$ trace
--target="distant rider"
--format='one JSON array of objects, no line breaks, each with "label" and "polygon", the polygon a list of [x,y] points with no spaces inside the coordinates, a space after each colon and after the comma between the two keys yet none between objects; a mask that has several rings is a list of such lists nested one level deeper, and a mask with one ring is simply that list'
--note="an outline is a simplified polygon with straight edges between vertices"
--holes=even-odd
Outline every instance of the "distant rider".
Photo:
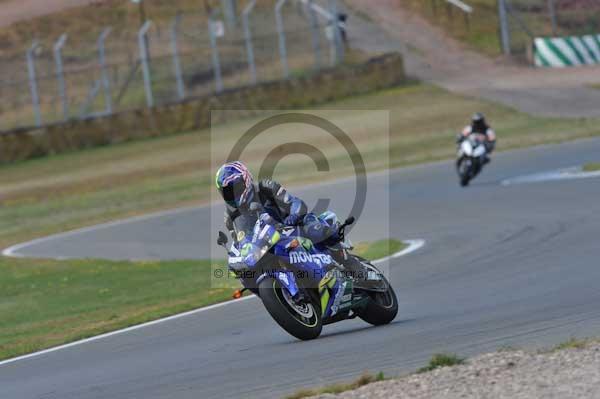
[{"label": "distant rider", "polygon": [[489,155],[494,151],[496,142],[496,135],[494,131],[487,123],[485,117],[482,113],[477,112],[473,115],[472,120],[470,125],[466,126],[459,137],[459,142],[462,142],[466,138],[472,134],[477,134],[478,138],[483,141],[486,150],[486,154],[484,159],[484,163],[489,163],[490,161]]},{"label": "distant rider", "polygon": [[[308,212],[306,204],[300,199],[290,194],[277,182],[270,180],[261,180],[256,187],[252,174],[242,162],[237,161],[225,163],[218,171],[216,177],[216,185],[226,204],[225,219],[225,225],[230,232],[235,230],[233,222],[241,213],[250,210],[250,204],[254,202],[260,203],[266,212],[278,222],[290,226],[303,226],[303,231],[310,240],[317,245],[326,247],[340,241],[336,234],[340,225],[334,212],[328,211],[319,216]],[[343,259],[333,250],[331,256],[350,271],[358,274],[362,269],[362,265],[355,265],[352,261]]]}]

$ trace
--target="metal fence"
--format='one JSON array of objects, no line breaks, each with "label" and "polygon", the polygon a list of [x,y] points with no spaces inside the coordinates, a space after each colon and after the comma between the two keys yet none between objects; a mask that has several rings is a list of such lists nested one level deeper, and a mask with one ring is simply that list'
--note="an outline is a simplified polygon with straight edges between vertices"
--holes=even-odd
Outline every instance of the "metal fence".
[{"label": "metal fence", "polygon": [[566,36],[574,36],[600,33],[600,2],[596,0],[498,0],[498,9],[500,33],[500,41],[503,53],[515,55],[527,55],[532,46],[532,42],[535,37]]},{"label": "metal fence", "polygon": [[299,75],[341,62],[344,54],[343,25],[339,22],[336,1],[328,0],[318,5],[314,0],[277,0],[270,4],[266,2],[223,0],[221,8],[213,9],[208,15],[204,12],[179,14],[168,24],[156,24],[148,20],[133,35],[107,27],[100,32],[95,43],[70,46],[68,31],[54,40],[35,41],[23,55],[0,58],[2,70],[12,71],[0,81],[0,130],[28,126],[36,126],[109,114],[123,110],[182,101],[189,97],[218,93],[226,89]]},{"label": "metal fence", "polygon": [[407,0],[411,7],[425,12],[438,24],[454,35],[490,53],[501,53],[525,57],[530,51],[534,37],[600,34],[600,0],[437,0]]}]

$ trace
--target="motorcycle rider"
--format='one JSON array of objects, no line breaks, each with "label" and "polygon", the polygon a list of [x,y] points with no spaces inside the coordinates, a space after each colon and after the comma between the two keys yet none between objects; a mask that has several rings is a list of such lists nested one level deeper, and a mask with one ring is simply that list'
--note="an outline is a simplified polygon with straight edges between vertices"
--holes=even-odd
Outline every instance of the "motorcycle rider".
[{"label": "motorcycle rider", "polygon": [[493,129],[487,124],[485,117],[482,113],[478,112],[472,116],[471,124],[465,127],[458,139],[459,143],[472,134],[476,134],[480,140],[482,140],[487,152],[484,156],[484,164],[491,162],[489,156],[495,148],[496,140],[496,135]]},{"label": "motorcycle rider", "polygon": [[[302,225],[305,235],[316,245],[327,247],[340,240],[337,234],[340,225],[335,214],[329,210],[319,216],[309,212],[304,201],[290,194],[277,182],[270,180],[263,180],[255,185],[253,176],[246,166],[239,161],[225,163],[216,173],[216,185],[226,204],[225,219],[225,226],[230,232],[234,231],[233,221],[243,212],[248,211],[251,203],[256,202],[260,203],[266,213],[280,223],[290,226],[297,226]],[[341,251],[330,251],[333,258],[337,263],[342,264],[351,275],[359,280],[368,278],[360,262],[351,257],[345,259]]]}]

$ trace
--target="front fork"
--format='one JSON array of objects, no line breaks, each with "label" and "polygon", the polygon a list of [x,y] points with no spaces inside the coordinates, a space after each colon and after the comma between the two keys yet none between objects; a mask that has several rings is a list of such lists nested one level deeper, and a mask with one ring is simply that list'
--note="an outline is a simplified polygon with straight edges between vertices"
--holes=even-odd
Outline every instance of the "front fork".
[{"label": "front fork", "polygon": [[[339,295],[339,291],[343,289],[344,285],[342,280],[336,271],[336,269],[332,269],[325,274],[318,283],[318,289],[322,318],[331,315],[333,303]],[[284,289],[286,289],[292,298],[299,303],[303,302],[306,299],[297,282],[295,274],[291,271],[278,271],[273,273],[263,273],[256,281],[257,286],[263,280],[268,277],[272,277],[276,279]],[[347,254],[344,249],[344,253]]]}]

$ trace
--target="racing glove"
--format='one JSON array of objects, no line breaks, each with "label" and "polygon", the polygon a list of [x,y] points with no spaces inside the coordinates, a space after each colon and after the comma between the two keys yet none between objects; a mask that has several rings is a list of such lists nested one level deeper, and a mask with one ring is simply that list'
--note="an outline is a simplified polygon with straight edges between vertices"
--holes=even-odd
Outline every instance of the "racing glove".
[{"label": "racing glove", "polygon": [[285,224],[289,226],[296,226],[300,223],[301,219],[302,218],[298,215],[296,214],[292,214],[285,218],[284,223]]}]

